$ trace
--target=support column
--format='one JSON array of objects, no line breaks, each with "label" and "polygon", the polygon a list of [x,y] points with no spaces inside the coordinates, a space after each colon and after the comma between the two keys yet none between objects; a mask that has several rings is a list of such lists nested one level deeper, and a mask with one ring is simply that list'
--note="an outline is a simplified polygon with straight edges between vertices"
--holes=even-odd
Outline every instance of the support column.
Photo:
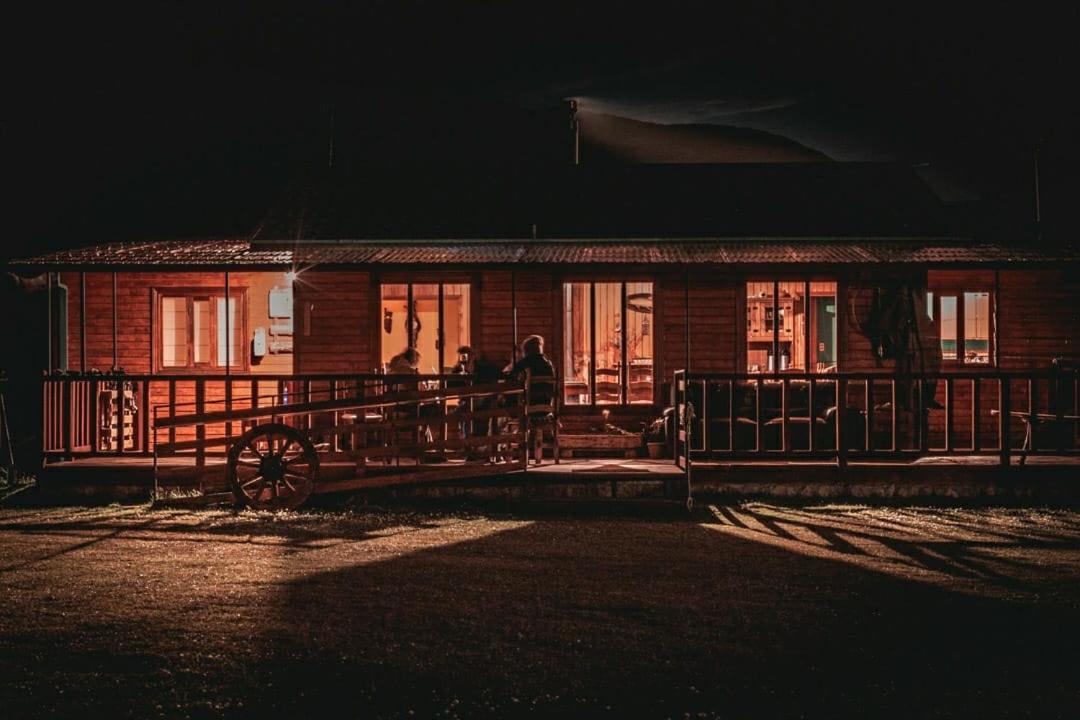
[{"label": "support column", "polygon": [[117,274],[115,270],[112,273],[112,370],[115,371],[118,365],[118,348],[117,344],[118,336],[118,319],[117,296]]},{"label": "support column", "polygon": [[46,302],[47,324],[47,359],[47,371],[51,374],[53,367],[53,337],[54,333],[53,312],[53,273],[50,271],[46,273],[47,277],[47,295]]},{"label": "support column", "polygon": [[86,292],[86,272],[80,272],[80,372],[86,372]]}]

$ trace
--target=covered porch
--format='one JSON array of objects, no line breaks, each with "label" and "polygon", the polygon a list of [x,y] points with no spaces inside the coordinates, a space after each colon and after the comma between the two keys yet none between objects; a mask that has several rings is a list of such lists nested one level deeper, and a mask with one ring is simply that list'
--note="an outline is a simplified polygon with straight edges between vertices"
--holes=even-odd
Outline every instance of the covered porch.
[{"label": "covered porch", "polygon": [[[383,375],[191,376],[132,375],[128,376],[76,375],[44,379],[45,463],[39,478],[47,494],[138,500],[197,496],[227,500],[226,454],[240,436],[265,421],[283,424],[307,435],[320,449],[319,480],[346,480],[350,492],[394,487],[396,493],[446,496],[541,494],[599,498],[672,497],[682,492],[768,494],[770,485],[798,495],[819,496],[854,488],[857,493],[913,491],[931,484],[946,495],[949,483],[976,493],[1018,480],[1020,467],[1028,467],[1023,477],[1062,480],[1080,464],[1076,372],[1051,371],[916,374],[904,377],[874,373],[821,373],[772,376],[732,373],[675,373],[672,383],[676,422],[662,458],[649,458],[642,435],[613,457],[557,457],[551,432],[541,438],[541,465],[523,463],[520,455],[477,459],[468,449],[492,444],[456,415],[453,385],[467,381],[461,376],[416,376],[431,389],[401,400],[381,401],[389,378]],[[356,397],[379,406],[379,412],[355,410]],[[521,452],[521,439],[512,428],[504,438]],[[403,410],[416,418],[402,422]]]}]

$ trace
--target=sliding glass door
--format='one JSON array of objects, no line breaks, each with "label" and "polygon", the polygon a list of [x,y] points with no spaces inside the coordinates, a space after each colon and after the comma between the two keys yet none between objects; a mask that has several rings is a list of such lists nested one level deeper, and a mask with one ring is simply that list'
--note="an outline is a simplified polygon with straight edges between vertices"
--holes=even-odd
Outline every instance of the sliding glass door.
[{"label": "sliding glass door", "polygon": [[570,282],[563,285],[563,364],[564,404],[572,405],[652,404],[654,395],[653,320],[653,287],[651,282]]},{"label": "sliding glass door", "polygon": [[420,358],[418,369],[421,373],[449,372],[457,358],[456,348],[470,343],[471,330],[470,311],[470,287],[467,283],[381,284],[381,361],[385,367],[393,357],[407,348],[413,348],[419,352]]}]

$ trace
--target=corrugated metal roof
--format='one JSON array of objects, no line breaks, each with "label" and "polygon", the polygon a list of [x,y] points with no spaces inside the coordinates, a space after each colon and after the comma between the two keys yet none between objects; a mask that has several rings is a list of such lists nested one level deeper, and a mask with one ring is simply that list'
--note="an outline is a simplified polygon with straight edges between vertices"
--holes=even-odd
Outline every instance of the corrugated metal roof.
[{"label": "corrugated metal roof", "polygon": [[267,245],[252,247],[246,239],[228,239],[187,241],[177,240],[105,245],[59,252],[10,263],[16,268],[80,267],[127,267],[133,269],[166,266],[254,267],[327,264],[338,265],[475,265],[530,263],[535,264],[808,264],[925,263],[929,264],[1039,262],[1080,259],[1074,254],[988,244],[971,244],[955,238],[913,239],[857,239],[726,238],[720,239],[624,241],[511,240],[479,242],[427,241],[341,242],[322,244],[301,244],[294,247]]}]

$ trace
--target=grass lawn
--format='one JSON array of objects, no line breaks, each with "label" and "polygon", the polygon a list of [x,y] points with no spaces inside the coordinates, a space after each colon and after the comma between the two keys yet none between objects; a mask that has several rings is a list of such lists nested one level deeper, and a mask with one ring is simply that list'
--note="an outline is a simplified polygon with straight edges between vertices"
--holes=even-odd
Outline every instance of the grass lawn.
[{"label": "grass lawn", "polygon": [[303,715],[333,711],[334,717],[608,716],[612,717],[1075,716],[1080,705],[1080,513],[1065,510],[877,508],[840,505],[796,507],[751,503],[699,508],[692,517],[497,515],[455,511],[366,510],[280,514],[152,510],[136,507],[0,510],[0,715],[4,717],[197,717]]}]

